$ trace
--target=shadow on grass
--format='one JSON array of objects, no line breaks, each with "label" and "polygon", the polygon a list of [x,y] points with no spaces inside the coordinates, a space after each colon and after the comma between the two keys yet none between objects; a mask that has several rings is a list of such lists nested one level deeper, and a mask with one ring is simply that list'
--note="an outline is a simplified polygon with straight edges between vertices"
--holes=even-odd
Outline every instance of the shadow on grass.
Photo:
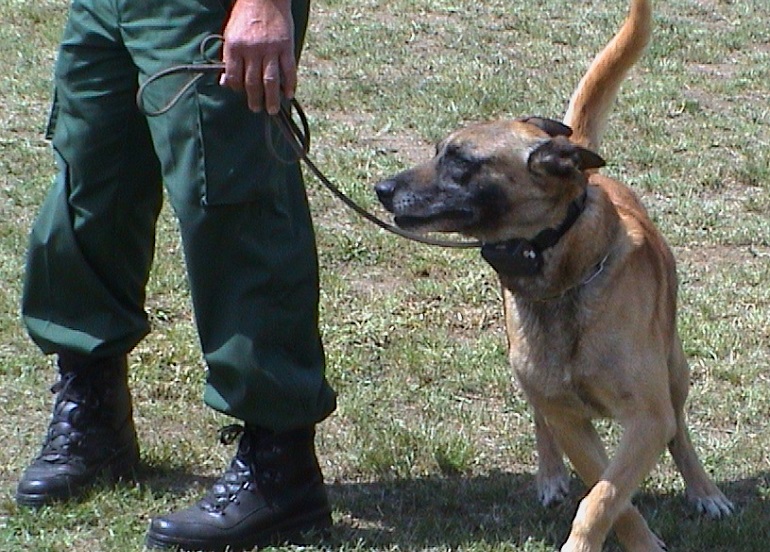
[{"label": "shadow on grass", "polygon": [[[442,478],[438,476],[418,479],[365,483],[342,483],[330,485],[329,492],[335,510],[342,513],[342,519],[338,520],[336,535],[340,543],[359,544],[366,547],[411,549],[437,547],[456,548],[479,542],[494,544],[505,542],[520,544],[532,539],[557,544],[567,533],[576,502],[570,501],[566,504],[547,510],[537,502],[533,475],[494,472],[483,476]],[[573,481],[573,488],[577,489],[577,483]]]},{"label": "shadow on grass", "polygon": [[[334,509],[341,514],[335,529],[334,545],[355,545],[366,548],[426,549],[435,547],[447,549],[469,548],[480,544],[522,546],[529,542],[534,549],[557,550],[569,533],[571,521],[585,487],[572,480],[570,496],[564,504],[550,509],[543,508],[537,501],[534,488],[534,476],[497,472],[477,477],[438,477],[370,483],[339,483],[331,485],[329,490]],[[698,516],[687,503],[682,493],[641,493],[634,499],[653,530],[662,536],[671,551],[697,551],[766,552],[770,541],[770,471],[750,478],[719,484],[736,506],[736,514],[726,520],[714,521]],[[612,538],[604,550],[621,550]]]},{"label": "shadow on grass", "polygon": [[204,476],[197,474],[186,464],[167,461],[149,461],[142,459],[136,474],[136,480],[143,488],[147,489],[155,496],[163,495],[176,496],[185,495],[194,490],[202,491],[211,487],[218,478],[214,476]]},{"label": "shadow on grass", "polygon": [[[334,482],[327,486],[335,517],[335,526],[329,546],[342,548],[415,550],[426,549],[475,549],[524,547],[528,550],[555,550],[565,541],[579,501],[585,491],[581,483],[573,479],[570,496],[563,504],[547,510],[536,499],[534,476],[522,473],[493,472],[479,476],[433,476],[413,479],[364,482]],[[747,478],[720,483],[720,487],[736,506],[735,515],[720,521],[709,520],[695,513],[681,492],[641,492],[634,500],[652,529],[664,539],[670,552],[767,552],[770,539],[770,470]],[[139,468],[138,482],[155,496],[172,499],[209,488],[217,478],[195,474],[189,465],[165,459],[143,463]],[[612,536],[604,550],[611,552],[621,551]]]}]

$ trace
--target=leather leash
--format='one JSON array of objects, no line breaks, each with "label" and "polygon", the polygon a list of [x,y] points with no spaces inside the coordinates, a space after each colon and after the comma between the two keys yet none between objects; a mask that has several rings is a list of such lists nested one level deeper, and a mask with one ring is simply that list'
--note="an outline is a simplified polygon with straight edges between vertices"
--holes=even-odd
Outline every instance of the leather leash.
[{"label": "leather leash", "polygon": [[[296,98],[284,103],[277,114],[270,116],[271,122],[276,125],[297,156],[293,159],[286,159],[277,153],[273,139],[273,134],[270,126],[266,126],[266,141],[273,155],[283,163],[293,163],[300,159],[323,185],[348,207],[370,222],[389,232],[410,240],[428,245],[452,248],[478,248],[482,246],[481,241],[457,241],[440,239],[407,231],[382,220],[359,205],[331,182],[309,157],[310,143],[310,128],[306,115]],[[225,63],[208,60],[202,63],[176,65],[160,71],[152,75],[140,85],[136,97],[137,108],[147,117],[160,116],[170,111],[180,100],[207,72],[222,72]],[[145,103],[145,94],[149,86],[161,79],[177,74],[190,74],[191,78],[183,85],[165,105],[156,110],[149,110]],[[297,114],[300,121],[300,126],[294,121],[293,112]]]}]

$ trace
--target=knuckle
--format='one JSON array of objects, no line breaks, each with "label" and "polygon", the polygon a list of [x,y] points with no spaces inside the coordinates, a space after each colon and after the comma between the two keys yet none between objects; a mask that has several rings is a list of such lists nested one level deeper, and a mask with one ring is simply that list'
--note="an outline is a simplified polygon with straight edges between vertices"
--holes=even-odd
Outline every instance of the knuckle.
[{"label": "knuckle", "polygon": [[261,81],[258,76],[257,76],[253,74],[248,74],[245,79],[245,83],[248,88],[257,88],[261,85]]}]

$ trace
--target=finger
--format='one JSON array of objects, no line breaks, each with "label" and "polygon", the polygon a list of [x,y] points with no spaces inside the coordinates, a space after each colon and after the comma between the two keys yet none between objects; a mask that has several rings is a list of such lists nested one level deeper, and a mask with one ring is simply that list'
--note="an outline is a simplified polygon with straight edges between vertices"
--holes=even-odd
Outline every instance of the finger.
[{"label": "finger", "polygon": [[248,106],[251,111],[258,112],[262,110],[264,106],[264,98],[265,94],[262,77],[262,67],[260,63],[250,63],[246,68],[244,80]]},{"label": "finger", "polygon": [[280,70],[282,77],[281,85],[283,94],[286,99],[293,99],[296,92],[297,80],[297,68],[296,61],[292,53],[283,54],[280,59]]},{"label": "finger", "polygon": [[265,65],[262,77],[264,93],[265,106],[268,113],[272,115],[277,113],[280,109],[281,97],[281,72],[279,64],[277,60],[271,60]]},{"label": "finger", "polygon": [[242,61],[240,57],[231,58],[224,57],[225,69],[220,78],[220,84],[228,87],[234,90],[242,90],[244,86],[244,70]]}]

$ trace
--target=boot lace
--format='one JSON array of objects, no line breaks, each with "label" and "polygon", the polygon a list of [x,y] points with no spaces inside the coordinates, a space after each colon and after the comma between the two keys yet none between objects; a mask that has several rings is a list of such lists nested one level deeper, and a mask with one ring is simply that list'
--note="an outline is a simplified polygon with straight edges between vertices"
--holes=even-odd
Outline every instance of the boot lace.
[{"label": "boot lace", "polygon": [[266,448],[260,447],[260,435],[255,431],[238,424],[224,426],[219,433],[219,439],[222,444],[227,445],[234,443],[236,439],[240,438],[238,450],[230,465],[199,503],[201,508],[209,512],[223,514],[228,506],[232,504],[239,504],[241,492],[259,492],[259,485],[280,481],[280,473],[275,470],[266,469],[258,467],[266,457],[281,453],[280,448],[275,446]]},{"label": "boot lace", "polygon": [[72,451],[80,445],[84,434],[79,428],[93,412],[99,408],[100,399],[89,385],[78,385],[78,374],[74,372],[69,372],[62,375],[59,380],[51,388],[51,392],[57,394],[52,416],[38,459],[52,463],[68,463]]}]

